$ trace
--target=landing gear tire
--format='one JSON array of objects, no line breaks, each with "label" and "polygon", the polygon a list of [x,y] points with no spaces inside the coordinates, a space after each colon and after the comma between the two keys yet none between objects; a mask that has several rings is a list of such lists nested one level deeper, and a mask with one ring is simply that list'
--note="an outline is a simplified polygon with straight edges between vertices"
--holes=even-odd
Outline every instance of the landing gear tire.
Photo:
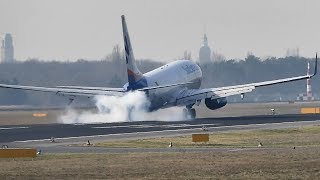
[{"label": "landing gear tire", "polygon": [[189,111],[190,117],[191,119],[195,119],[196,115],[196,112],[194,108],[191,108]]},{"label": "landing gear tire", "polygon": [[184,110],[183,108],[183,114],[186,119],[195,119],[196,115],[196,112],[194,108],[189,109],[185,108]]}]

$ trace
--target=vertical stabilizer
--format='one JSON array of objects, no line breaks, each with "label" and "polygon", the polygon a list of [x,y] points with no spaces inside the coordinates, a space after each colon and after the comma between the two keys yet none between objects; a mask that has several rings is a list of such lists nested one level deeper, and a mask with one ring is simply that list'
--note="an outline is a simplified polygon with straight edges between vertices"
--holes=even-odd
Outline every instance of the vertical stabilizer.
[{"label": "vertical stabilizer", "polygon": [[130,89],[136,89],[140,87],[134,87],[137,86],[137,82],[141,80],[143,78],[143,74],[141,73],[137,67],[132,49],[132,48],[128,31],[126,23],[125,16],[123,15],[121,16],[122,22],[123,34],[125,50],[125,54],[127,67],[128,80]]}]

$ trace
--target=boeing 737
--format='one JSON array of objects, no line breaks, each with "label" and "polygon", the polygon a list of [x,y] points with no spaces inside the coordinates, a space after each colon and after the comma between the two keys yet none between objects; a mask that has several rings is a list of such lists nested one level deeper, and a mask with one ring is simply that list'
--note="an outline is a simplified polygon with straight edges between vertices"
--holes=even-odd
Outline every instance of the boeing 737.
[{"label": "boeing 737", "polygon": [[140,91],[145,93],[150,102],[149,111],[154,111],[163,108],[167,108],[175,106],[185,107],[184,110],[185,117],[196,118],[196,112],[193,107],[198,105],[204,101],[206,107],[212,110],[218,109],[227,105],[227,96],[239,95],[243,98],[244,94],[253,91],[255,88],[283,83],[295,81],[312,78],[317,72],[317,53],[316,58],[314,72],[312,75],[305,75],[282,79],[246,84],[241,85],[212,88],[199,89],[201,84],[202,76],[201,68],[195,63],[189,60],[178,60],[165,65],[144,74],[137,67],[131,44],[125,17],[121,15],[124,42],[125,56],[127,70],[128,82],[121,88],[88,87],[80,86],[67,86],[45,87],[28,86],[0,84],[0,87],[5,88],[54,93],[58,95],[65,96],[72,100],[79,96],[91,97],[98,96],[122,96],[132,91]]}]

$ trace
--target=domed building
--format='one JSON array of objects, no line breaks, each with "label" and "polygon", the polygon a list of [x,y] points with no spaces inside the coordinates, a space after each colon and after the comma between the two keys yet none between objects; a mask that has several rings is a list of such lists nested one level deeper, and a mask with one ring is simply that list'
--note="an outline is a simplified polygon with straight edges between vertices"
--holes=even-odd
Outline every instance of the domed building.
[{"label": "domed building", "polygon": [[203,46],[200,48],[199,55],[199,60],[200,64],[205,64],[211,62],[211,50],[209,46],[208,47],[208,42],[206,34],[204,34],[203,42]]}]

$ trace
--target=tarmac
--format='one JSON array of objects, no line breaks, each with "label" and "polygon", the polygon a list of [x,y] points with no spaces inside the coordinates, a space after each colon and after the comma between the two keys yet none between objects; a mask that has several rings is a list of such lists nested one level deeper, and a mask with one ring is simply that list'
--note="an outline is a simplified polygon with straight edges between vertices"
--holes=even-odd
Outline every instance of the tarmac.
[{"label": "tarmac", "polygon": [[[16,114],[14,110],[3,112],[7,120],[14,119],[14,123],[5,125],[0,125],[0,146],[6,145],[14,148],[27,147],[36,148],[42,152],[57,153],[101,153],[105,152],[114,153],[137,152],[171,152],[223,150],[228,151],[243,150],[245,149],[223,148],[151,148],[109,148],[103,147],[81,146],[79,144],[85,144],[88,140],[92,143],[108,141],[154,138],[159,137],[169,137],[186,135],[190,135],[196,133],[204,133],[203,128],[207,129],[206,133],[237,130],[268,129],[274,129],[298,127],[308,125],[320,125],[320,114],[299,114],[300,107],[316,107],[318,102],[314,103],[268,103],[232,104],[228,107],[217,111],[213,111],[214,115],[206,109],[202,108],[198,109],[201,118],[193,120],[179,121],[148,121],[94,124],[60,124],[54,123],[53,119],[61,113],[56,110],[48,111],[48,118],[45,124],[33,123],[40,120],[26,119],[26,122],[33,122],[29,124],[24,124],[20,117],[26,117],[34,112],[19,110]],[[270,109],[274,108],[276,113],[271,116]],[[50,141],[54,138],[54,142]],[[79,145],[73,146],[75,144]]]},{"label": "tarmac", "polygon": [[[98,124],[57,124],[14,126],[1,126],[0,129],[1,134],[0,139],[0,144],[10,147],[30,147],[40,149],[44,152],[55,153],[99,153],[106,152],[113,153],[136,152],[170,152],[193,151],[209,151],[208,148],[184,148],[182,149],[170,148],[107,148],[84,146],[70,146],[76,144],[81,144],[85,145],[88,140],[93,144],[97,142],[135,139],[141,139],[161,137],[169,137],[187,135],[198,133],[209,133],[222,131],[239,130],[266,129],[293,128],[308,125],[320,125],[320,115],[269,115],[267,116],[252,116],[221,118],[204,118],[191,121],[161,122],[157,121],[137,122]],[[235,150],[234,148],[226,149],[224,150]],[[202,130],[204,126],[206,131]],[[209,148],[214,151],[215,148]],[[50,141],[54,138],[54,142]]]}]

